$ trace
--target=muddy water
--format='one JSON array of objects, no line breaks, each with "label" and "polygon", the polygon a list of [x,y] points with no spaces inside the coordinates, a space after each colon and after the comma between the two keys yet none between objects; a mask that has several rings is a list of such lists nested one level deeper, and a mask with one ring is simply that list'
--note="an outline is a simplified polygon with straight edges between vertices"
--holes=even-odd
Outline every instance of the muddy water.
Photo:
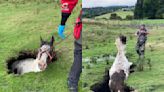
[{"label": "muddy water", "polygon": [[96,56],[83,58],[83,62],[91,62],[89,63],[96,61],[97,62],[110,61],[114,60],[116,58],[114,56],[110,55],[98,55],[100,56]]}]

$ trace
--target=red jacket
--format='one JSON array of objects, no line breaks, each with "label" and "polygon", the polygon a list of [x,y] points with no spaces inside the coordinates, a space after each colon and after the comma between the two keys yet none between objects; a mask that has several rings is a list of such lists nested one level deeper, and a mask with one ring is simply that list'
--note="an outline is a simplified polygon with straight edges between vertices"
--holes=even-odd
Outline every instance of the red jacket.
[{"label": "red jacket", "polygon": [[[62,3],[61,9],[62,7],[62,13],[71,13],[76,5],[78,1],[79,0],[61,0],[61,5]],[[74,29],[74,38],[77,40],[80,38],[82,29],[82,20],[81,22],[82,11],[81,11],[79,16],[76,21],[76,23]]]},{"label": "red jacket", "polygon": [[74,29],[74,38],[78,40],[80,38],[82,30],[82,11],[81,11],[79,16],[76,20],[75,26]]},{"label": "red jacket", "polygon": [[62,11],[64,13],[71,13],[76,5],[78,1],[79,0],[61,0],[62,7],[61,5]]}]

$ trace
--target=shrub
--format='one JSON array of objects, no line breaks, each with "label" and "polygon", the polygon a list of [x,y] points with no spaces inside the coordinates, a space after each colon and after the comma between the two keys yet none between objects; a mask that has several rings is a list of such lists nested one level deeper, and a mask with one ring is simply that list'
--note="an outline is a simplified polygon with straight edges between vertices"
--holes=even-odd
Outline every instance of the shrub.
[{"label": "shrub", "polygon": [[135,18],[131,15],[127,15],[125,19],[127,20],[131,20]]},{"label": "shrub", "polygon": [[156,16],[157,18],[162,19],[164,18],[164,8],[161,8],[161,9],[157,11]]},{"label": "shrub", "polygon": [[111,20],[122,20],[122,18],[115,13],[112,13],[110,17]]}]

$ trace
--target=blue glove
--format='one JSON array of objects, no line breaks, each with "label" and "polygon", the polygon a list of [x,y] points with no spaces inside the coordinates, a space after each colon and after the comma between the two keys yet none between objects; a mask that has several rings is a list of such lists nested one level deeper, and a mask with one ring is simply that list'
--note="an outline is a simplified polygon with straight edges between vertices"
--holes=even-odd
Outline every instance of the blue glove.
[{"label": "blue glove", "polygon": [[63,33],[65,29],[65,25],[59,25],[58,30],[58,35],[63,39],[65,39],[65,35]]}]

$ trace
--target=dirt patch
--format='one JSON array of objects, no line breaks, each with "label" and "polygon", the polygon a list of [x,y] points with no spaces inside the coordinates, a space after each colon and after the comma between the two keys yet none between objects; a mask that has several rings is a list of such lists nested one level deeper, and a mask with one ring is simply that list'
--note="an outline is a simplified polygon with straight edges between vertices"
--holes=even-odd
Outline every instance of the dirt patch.
[{"label": "dirt patch", "polygon": [[[20,51],[17,56],[18,57],[11,57],[8,59],[7,59],[6,63],[7,61],[6,65],[7,63],[7,69],[8,69],[7,73],[10,74],[11,73],[15,73],[11,71],[12,67],[12,64],[13,66],[14,62],[19,61],[26,59],[36,59],[38,51],[33,50],[35,51],[29,50],[23,50],[25,51]],[[49,60],[48,59],[48,64],[53,61],[56,61],[57,60],[57,56],[55,51],[52,53],[53,57],[51,61]]]}]

